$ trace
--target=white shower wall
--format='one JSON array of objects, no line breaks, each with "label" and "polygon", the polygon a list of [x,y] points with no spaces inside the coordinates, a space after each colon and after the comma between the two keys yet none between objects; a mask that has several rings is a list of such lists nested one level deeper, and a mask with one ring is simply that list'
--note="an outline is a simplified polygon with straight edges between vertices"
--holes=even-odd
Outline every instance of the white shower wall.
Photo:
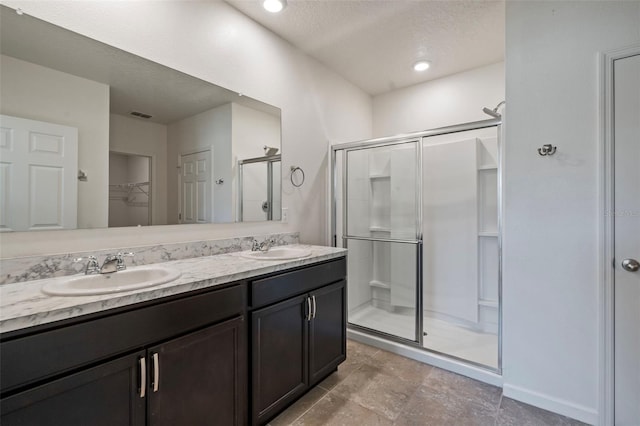
[{"label": "white shower wall", "polygon": [[423,139],[423,290],[425,315],[432,318],[441,319],[477,330],[497,332],[498,312],[497,157],[497,138],[495,129],[483,130]]}]

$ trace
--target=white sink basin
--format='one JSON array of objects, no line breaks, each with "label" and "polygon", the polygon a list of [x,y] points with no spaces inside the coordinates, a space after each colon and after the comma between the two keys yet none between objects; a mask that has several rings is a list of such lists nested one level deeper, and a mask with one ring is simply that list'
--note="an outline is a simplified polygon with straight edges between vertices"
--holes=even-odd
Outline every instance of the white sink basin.
[{"label": "white sink basin", "polygon": [[108,274],[102,274],[86,275],[70,278],[66,280],[47,284],[42,289],[43,293],[50,295],[63,296],[80,296],[105,294],[128,291],[163,284],[174,280],[180,277],[181,272],[177,270],[158,266],[140,266]]},{"label": "white sink basin", "polygon": [[287,246],[282,246],[278,247],[274,247],[265,252],[257,251],[249,251],[241,252],[240,255],[245,258],[257,260],[293,260],[307,257],[311,255],[311,251],[307,249],[286,247]]}]

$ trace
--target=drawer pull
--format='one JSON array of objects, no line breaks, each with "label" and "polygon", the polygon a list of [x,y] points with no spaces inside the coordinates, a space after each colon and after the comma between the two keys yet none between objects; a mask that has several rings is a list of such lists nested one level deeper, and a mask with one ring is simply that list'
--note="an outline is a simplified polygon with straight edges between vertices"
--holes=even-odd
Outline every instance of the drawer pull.
[{"label": "drawer pull", "polygon": [[152,356],[153,362],[153,368],[154,372],[153,381],[152,386],[153,384],[153,392],[157,392],[159,387],[159,357],[158,353],[154,353]]},{"label": "drawer pull", "polygon": [[316,300],[315,296],[316,295],[312,296],[312,314],[311,318],[314,319],[316,316]]},{"label": "drawer pull", "polygon": [[140,372],[140,397],[144,399],[146,392],[146,361],[145,357],[141,357],[139,360]]}]

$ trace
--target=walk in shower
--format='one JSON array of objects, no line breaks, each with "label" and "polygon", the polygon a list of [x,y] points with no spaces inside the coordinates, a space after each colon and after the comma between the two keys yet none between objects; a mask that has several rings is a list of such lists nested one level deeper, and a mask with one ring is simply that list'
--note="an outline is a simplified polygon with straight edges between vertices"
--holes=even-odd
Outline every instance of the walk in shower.
[{"label": "walk in shower", "polygon": [[334,245],[348,248],[348,316],[351,329],[420,348],[496,372],[500,372],[500,144],[501,118],[497,113],[497,118],[406,135],[332,146],[332,226]]}]

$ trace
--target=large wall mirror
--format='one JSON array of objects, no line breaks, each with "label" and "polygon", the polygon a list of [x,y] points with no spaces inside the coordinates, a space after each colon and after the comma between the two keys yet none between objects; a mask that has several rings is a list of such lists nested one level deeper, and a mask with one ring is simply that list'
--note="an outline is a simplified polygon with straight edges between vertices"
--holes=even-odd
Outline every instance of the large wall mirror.
[{"label": "large wall mirror", "polygon": [[12,9],[0,5],[0,231],[15,231],[158,225],[186,223],[218,223],[238,221],[281,220],[281,120],[278,108],[185,74],[32,17],[18,14]]}]

